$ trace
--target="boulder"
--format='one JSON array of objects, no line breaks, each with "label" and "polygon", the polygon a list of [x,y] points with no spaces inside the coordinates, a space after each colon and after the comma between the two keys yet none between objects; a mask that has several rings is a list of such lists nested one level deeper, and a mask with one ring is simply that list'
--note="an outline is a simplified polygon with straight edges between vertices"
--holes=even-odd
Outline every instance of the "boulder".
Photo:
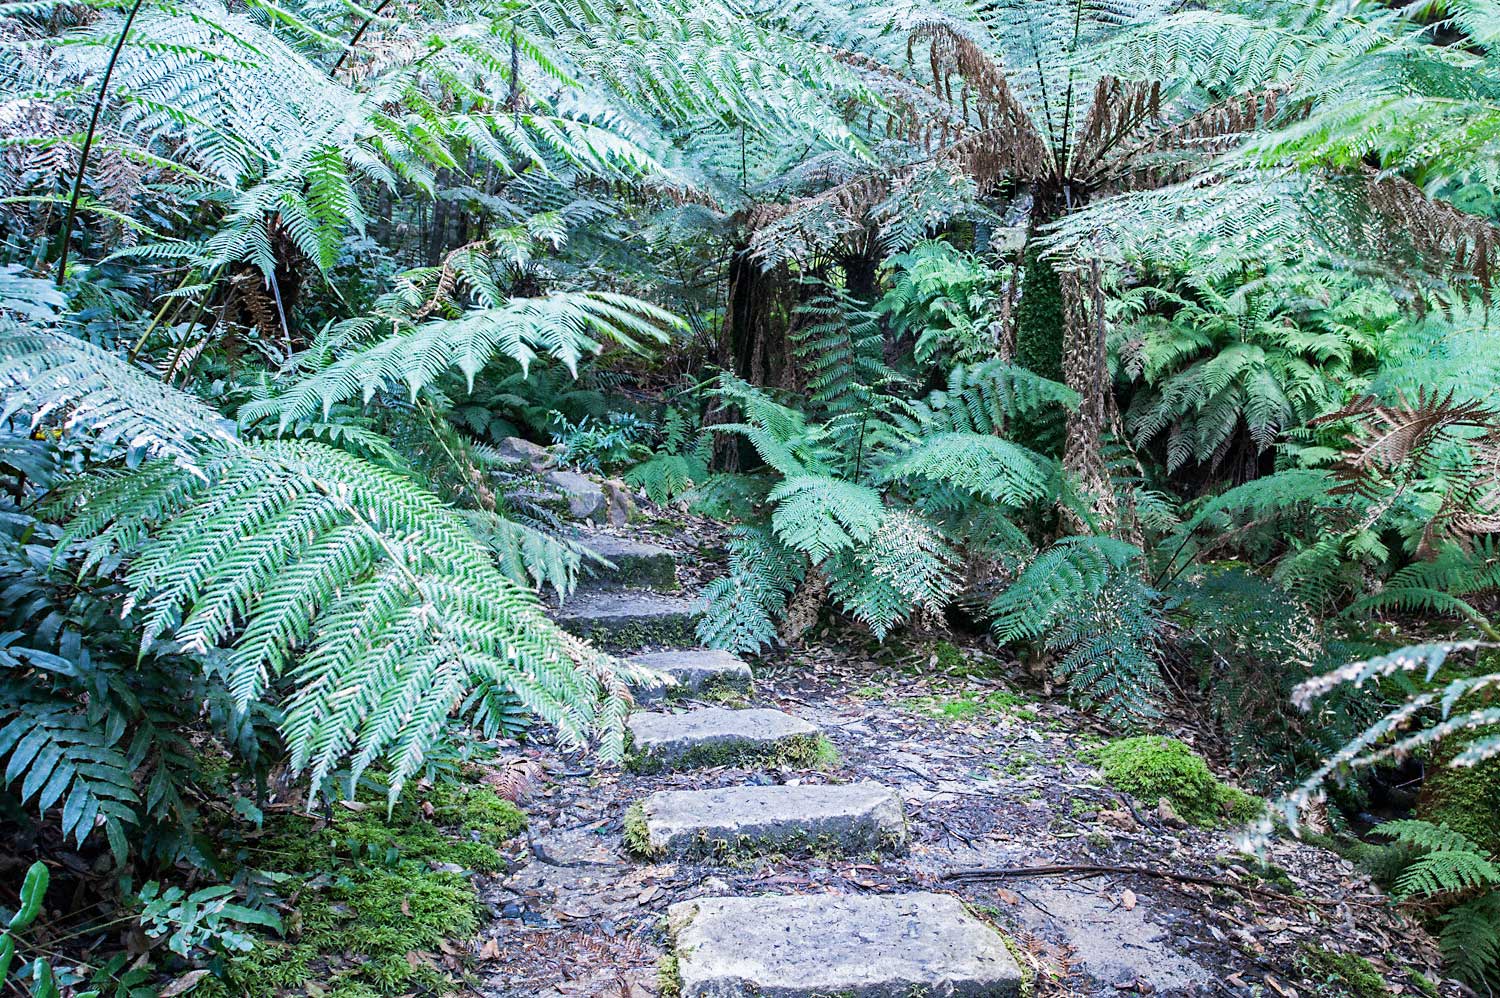
[{"label": "boulder", "polygon": [[576,519],[604,519],[606,514],[606,502],[604,490],[597,482],[579,473],[552,469],[543,475],[543,481],[558,490],[567,500],[570,515]]},{"label": "boulder", "polygon": [[519,437],[507,437],[500,442],[496,450],[502,461],[508,465],[524,467],[535,473],[541,473],[555,464],[555,455],[547,448]]},{"label": "boulder", "polygon": [[630,488],[625,482],[619,479],[605,479],[602,484],[605,497],[605,518],[611,525],[619,527],[639,519],[639,511]]}]

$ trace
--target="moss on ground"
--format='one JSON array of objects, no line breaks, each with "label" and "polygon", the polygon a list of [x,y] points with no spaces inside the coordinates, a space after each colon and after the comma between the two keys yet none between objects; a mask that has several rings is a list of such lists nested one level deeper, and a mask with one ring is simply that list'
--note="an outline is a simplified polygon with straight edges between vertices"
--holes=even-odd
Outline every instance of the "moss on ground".
[{"label": "moss on ground", "polygon": [[627,851],[639,857],[648,858],[659,852],[652,846],[646,821],[643,801],[637,801],[628,808],[623,820],[622,836]]},{"label": "moss on ground", "polygon": [[1089,755],[1098,762],[1105,778],[1111,785],[1151,805],[1165,797],[1184,820],[1203,827],[1227,824],[1240,824],[1254,819],[1264,812],[1264,801],[1217,780],[1202,758],[1180,741],[1162,736],[1148,735],[1116,740],[1089,751]]},{"label": "moss on ground", "polygon": [[449,783],[425,795],[411,793],[387,819],[383,799],[335,806],[331,821],[317,822],[297,814],[270,818],[263,833],[245,843],[231,861],[279,875],[279,891],[295,900],[284,939],[262,938],[251,952],[233,956],[193,991],[204,998],[263,998],[315,994],[325,998],[377,998],[388,995],[436,996],[463,992],[462,969],[451,967],[444,946],[456,940],[465,946],[479,928],[482,911],[468,872],[494,872],[505,866],[498,846],[525,828],[525,814],[485,786]]},{"label": "moss on ground", "polygon": [[673,954],[667,953],[658,960],[656,985],[659,998],[680,998],[681,992],[681,979],[677,956]]},{"label": "moss on ground", "polygon": [[1036,720],[1039,716],[1026,698],[1006,691],[994,691],[986,693],[965,692],[952,697],[934,697],[919,701],[920,708],[929,715],[957,722],[967,722],[995,714],[1009,715],[1025,720]]},{"label": "moss on ground", "polygon": [[1299,956],[1299,968],[1313,982],[1314,994],[1340,998],[1389,998],[1392,993],[1383,978],[1370,961],[1356,954],[1335,952],[1321,947],[1306,945]]}]

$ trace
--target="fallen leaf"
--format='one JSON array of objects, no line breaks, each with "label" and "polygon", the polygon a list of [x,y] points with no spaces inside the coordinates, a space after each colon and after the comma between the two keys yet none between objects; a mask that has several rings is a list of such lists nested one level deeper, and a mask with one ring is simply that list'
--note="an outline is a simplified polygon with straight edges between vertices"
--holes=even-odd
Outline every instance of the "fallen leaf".
[{"label": "fallen leaf", "polygon": [[484,960],[500,960],[501,952],[497,938],[491,937],[484,944],[481,948],[480,954],[480,958]]},{"label": "fallen leaf", "polygon": [[636,899],[637,905],[645,905],[661,893],[661,888],[654,885],[642,891]]},{"label": "fallen leaf", "polygon": [[1126,911],[1130,911],[1134,910],[1137,904],[1137,897],[1130,889],[1124,889],[1121,895],[1121,902],[1122,906]]},{"label": "fallen leaf", "polygon": [[351,811],[358,812],[367,811],[370,805],[366,803],[354,800],[341,800],[339,803],[345,808]]},{"label": "fallen leaf", "polygon": [[197,969],[189,972],[174,980],[159,992],[159,998],[174,998],[192,989],[200,981],[211,972],[207,969]]}]

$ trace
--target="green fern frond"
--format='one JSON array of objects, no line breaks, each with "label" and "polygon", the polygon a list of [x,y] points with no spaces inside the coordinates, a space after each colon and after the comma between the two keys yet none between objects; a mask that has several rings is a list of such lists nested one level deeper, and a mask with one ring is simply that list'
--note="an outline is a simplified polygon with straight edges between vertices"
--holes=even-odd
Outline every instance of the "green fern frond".
[{"label": "green fern frond", "polygon": [[886,513],[879,493],[865,486],[827,476],[799,475],[786,478],[772,490],[769,497],[776,505],[772,517],[772,525],[779,540],[806,555],[816,565],[833,554],[866,543],[875,533]]},{"label": "green fern frond", "polygon": [[994,436],[963,432],[934,433],[917,441],[909,450],[882,469],[881,477],[887,480],[915,478],[954,486],[974,495],[1013,506],[1019,506],[1041,499],[1047,494],[1050,476],[1043,466],[1043,459],[1026,448]]},{"label": "green fern frond", "polygon": [[1141,557],[1140,549],[1122,540],[1100,536],[1065,537],[1036,557],[1006,589],[988,604],[992,630],[998,640],[1005,642],[1037,637],[1056,624],[1061,613],[1079,601],[1099,596],[1116,572],[1125,569]]}]

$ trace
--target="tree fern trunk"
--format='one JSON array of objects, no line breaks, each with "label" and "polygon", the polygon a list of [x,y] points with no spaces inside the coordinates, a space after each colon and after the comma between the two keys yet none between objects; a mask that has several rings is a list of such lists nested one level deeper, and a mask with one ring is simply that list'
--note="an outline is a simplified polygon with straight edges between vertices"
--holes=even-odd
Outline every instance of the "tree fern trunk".
[{"label": "tree fern trunk", "polygon": [[1042,258],[1034,240],[1028,243],[1024,257],[1021,296],[1015,312],[1016,339],[1015,358],[1018,365],[1055,381],[1064,381],[1063,363],[1064,317],[1060,278],[1050,264]]}]

